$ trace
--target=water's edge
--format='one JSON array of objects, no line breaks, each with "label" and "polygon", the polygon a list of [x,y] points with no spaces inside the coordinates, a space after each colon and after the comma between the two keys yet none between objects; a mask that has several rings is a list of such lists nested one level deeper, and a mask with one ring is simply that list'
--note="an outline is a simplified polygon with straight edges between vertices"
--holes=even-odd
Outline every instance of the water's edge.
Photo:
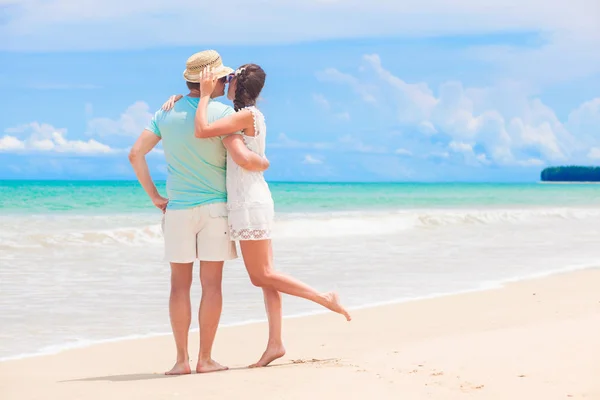
[{"label": "water's edge", "polygon": [[[532,274],[524,276],[517,276],[501,280],[484,282],[480,283],[478,287],[454,292],[433,293],[428,295],[420,296],[409,298],[400,298],[387,301],[372,303],[368,303],[348,308],[352,311],[427,300],[471,293],[475,293],[501,289],[512,283],[530,281],[573,272],[600,268],[600,261],[587,264],[573,265],[561,268]],[[32,358],[51,356],[67,351],[91,347],[103,344],[134,340],[146,339],[158,337],[171,336],[172,332],[157,332],[144,335],[132,335],[92,341],[85,340],[57,345],[53,345],[36,352],[16,355],[0,358],[0,363],[15,361]],[[267,322],[266,318],[260,319],[246,320],[224,324],[220,324],[219,328],[242,326]],[[285,319],[303,318],[328,313],[331,311],[315,311],[313,312],[284,315]],[[198,332],[198,329],[193,329],[189,332]]]}]

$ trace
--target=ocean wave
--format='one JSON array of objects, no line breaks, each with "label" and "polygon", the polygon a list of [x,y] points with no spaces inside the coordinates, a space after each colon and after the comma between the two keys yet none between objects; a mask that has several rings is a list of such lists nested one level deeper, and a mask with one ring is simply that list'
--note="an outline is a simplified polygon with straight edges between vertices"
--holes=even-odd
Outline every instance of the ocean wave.
[{"label": "ocean wave", "polygon": [[51,235],[40,235],[33,238],[45,244],[55,245],[56,244],[72,244],[91,243],[104,244],[117,243],[131,245],[138,245],[159,242],[162,240],[162,231],[159,224],[136,228],[123,228],[111,230],[88,231],[78,232],[73,232]]},{"label": "ocean wave", "polygon": [[[600,217],[600,209],[591,209],[558,208],[554,209],[452,210],[412,210],[377,212],[354,212],[298,214],[279,214],[274,227],[274,238],[305,238],[386,235],[414,229],[432,229],[451,226],[486,225],[503,224],[521,224],[533,221],[537,222],[557,220],[586,220]],[[70,229],[66,219],[58,226],[50,227],[42,233],[35,224],[28,224],[33,231],[11,229],[5,230],[0,228],[0,250],[77,245],[103,245],[118,244],[130,246],[139,246],[152,243],[161,243],[163,238],[160,224],[152,224],[140,227],[119,227],[112,229],[82,229],[80,224]],[[106,220],[104,226],[110,226],[111,220]],[[19,237],[15,236],[14,232],[19,232]]]},{"label": "ocean wave", "polygon": [[438,227],[480,225],[509,224],[521,224],[533,221],[570,220],[581,220],[600,217],[600,209],[560,209],[507,209],[485,210],[419,210],[371,213],[334,213],[326,215],[306,215],[302,217],[298,214],[281,219],[276,225],[275,230],[276,236],[287,237],[324,237],[347,236],[382,235],[401,232],[413,229],[433,229]]},{"label": "ocean wave", "polygon": [[133,246],[162,242],[162,233],[161,226],[157,224],[141,227],[136,227],[98,230],[83,230],[65,231],[41,233],[28,233],[22,231],[18,242],[13,238],[4,238],[0,237],[0,250],[37,248],[76,245],[98,245],[119,244]]}]

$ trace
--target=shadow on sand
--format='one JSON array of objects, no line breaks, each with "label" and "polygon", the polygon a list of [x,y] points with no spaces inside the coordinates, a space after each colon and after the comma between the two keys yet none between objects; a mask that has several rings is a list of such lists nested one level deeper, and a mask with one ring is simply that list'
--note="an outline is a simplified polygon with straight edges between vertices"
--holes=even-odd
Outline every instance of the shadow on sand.
[{"label": "shadow on sand", "polygon": [[[139,373],[137,374],[130,374],[114,375],[95,377],[84,378],[59,381],[59,383],[78,382],[110,381],[113,382],[123,382],[138,381],[158,379],[171,379],[188,375],[168,375],[157,373]],[[332,362],[338,361],[338,359],[302,359],[298,360],[291,360],[290,362],[274,364],[264,368],[273,368],[282,367],[299,364],[308,364]],[[227,370],[208,373],[210,374],[244,370],[259,370],[263,368],[235,367]],[[204,375],[202,374],[198,374],[194,372],[190,375]]]}]

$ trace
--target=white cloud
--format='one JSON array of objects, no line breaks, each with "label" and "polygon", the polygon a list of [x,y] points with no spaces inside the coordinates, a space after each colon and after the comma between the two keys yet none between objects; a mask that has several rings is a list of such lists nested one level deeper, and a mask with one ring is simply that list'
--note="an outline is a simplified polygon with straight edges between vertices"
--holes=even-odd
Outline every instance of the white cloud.
[{"label": "white cloud", "polygon": [[373,144],[366,144],[359,138],[353,135],[346,135],[339,138],[336,147],[341,150],[350,151],[354,151],[362,153],[377,154],[383,154],[388,153],[387,149],[381,145]]},{"label": "white cloud", "polygon": [[331,106],[329,102],[325,97],[324,95],[320,94],[314,94],[313,97],[314,102],[324,110],[330,110]]},{"label": "white cloud", "polygon": [[344,121],[348,121],[352,118],[351,117],[349,112],[343,112],[335,114],[335,117],[340,120]]},{"label": "white cloud", "polygon": [[323,161],[320,159],[313,156],[309,154],[306,154],[304,158],[303,163],[306,164],[316,165],[323,164]]},{"label": "white cloud", "polygon": [[[537,47],[527,46],[488,46],[472,48],[467,51],[467,55],[489,63],[497,75],[526,82],[531,85],[538,86],[556,82],[561,82],[593,75],[600,71],[600,53],[592,50],[600,47],[600,31],[598,21],[600,14],[600,3],[590,0],[589,9],[589,15],[582,19],[583,24],[582,29],[572,26],[558,28],[542,36],[543,43]],[[596,19],[596,29],[585,25],[589,23],[591,17]],[[563,21],[570,17],[564,16]]]},{"label": "white cloud", "polygon": [[[482,88],[464,88],[460,82],[448,82],[441,84],[437,95],[426,83],[408,83],[384,68],[379,55],[365,55],[363,59],[365,63],[360,81],[357,77],[336,70],[334,82],[343,83],[356,90],[357,84],[362,88],[369,87],[371,92],[387,93],[386,97],[381,98],[380,107],[389,107],[400,124],[416,127],[425,137],[439,140],[447,138],[450,151],[462,153],[467,161],[473,163],[492,163],[505,166],[531,164],[531,160],[562,162],[581,160],[592,145],[600,145],[598,130],[600,125],[600,98],[585,103],[571,114],[567,123],[563,124],[552,110],[537,98],[530,97],[516,85],[500,88],[496,87]],[[446,159],[445,151],[430,149],[429,154],[443,155]]]},{"label": "white cloud", "polygon": [[320,150],[327,149],[333,146],[333,143],[321,142],[303,142],[290,138],[284,133],[280,133],[276,141],[268,144],[269,149],[270,148],[295,149],[315,149]]},{"label": "white cloud", "polygon": [[575,110],[569,114],[565,127],[569,131],[578,138],[578,150],[585,151],[595,145],[600,145],[600,97],[598,97],[582,104]]},{"label": "white cloud", "polygon": [[284,133],[280,133],[278,137],[276,142],[269,144],[269,147],[274,148],[300,148],[305,145],[305,144],[295,140],[291,139]]},{"label": "white cloud", "polygon": [[324,150],[336,152],[355,152],[369,154],[386,154],[390,153],[384,146],[376,144],[366,144],[358,136],[352,135],[344,135],[328,142],[305,142],[296,140],[289,137],[283,133],[281,133],[275,142],[266,144],[269,148],[290,149]]},{"label": "white cloud", "polygon": [[[331,112],[332,110],[332,106],[330,102],[324,95],[320,94],[313,94],[313,100],[320,109],[324,111]],[[351,118],[350,113],[346,111],[347,112],[336,112],[332,114],[335,119],[342,121],[349,121]]]},{"label": "white cloud", "polygon": [[431,135],[437,133],[437,130],[433,124],[429,121],[421,121],[418,126],[420,131],[425,134],[427,135]]},{"label": "white cloud", "polygon": [[104,118],[94,118],[88,121],[88,127],[87,131],[88,135],[99,136],[117,135],[130,136],[134,137],[139,135],[147,125],[153,116],[148,104],[142,101],[136,101],[123,112],[118,119]]},{"label": "white cloud", "polygon": [[397,148],[394,153],[398,155],[405,156],[412,156],[412,152],[406,149],[402,148]]},{"label": "white cloud", "polygon": [[587,155],[588,158],[592,160],[600,160],[600,147],[593,147],[595,148],[591,148]]},{"label": "white cloud", "polygon": [[91,84],[80,84],[58,83],[30,83],[26,85],[29,88],[39,90],[89,90],[100,89],[101,87],[97,85]]},{"label": "white cloud", "polygon": [[471,144],[453,141],[449,143],[449,147],[452,151],[456,152],[465,153],[472,153],[473,151],[473,145]]},{"label": "white cloud", "polygon": [[487,165],[491,164],[491,162],[487,157],[485,154],[478,154],[475,158],[478,162],[482,164]]},{"label": "white cloud", "polygon": [[431,109],[436,105],[437,101],[426,84],[422,83],[414,84],[409,84],[398,78],[382,67],[381,60],[378,54],[364,55],[364,59],[370,67],[385,83],[396,89],[394,93],[398,108],[398,115],[401,120],[419,122],[426,120]]},{"label": "white cloud", "polygon": [[571,129],[585,129],[589,130],[588,134],[593,134],[598,135],[600,132],[600,97],[599,97],[586,102],[585,102],[572,112],[570,114],[568,118],[568,124]]},{"label": "white cloud", "polygon": [[87,119],[91,119],[93,116],[93,105],[90,103],[86,103],[84,107],[84,112]]},{"label": "white cloud", "polygon": [[[70,140],[66,138],[66,130],[62,129],[58,129],[48,124],[41,124],[33,122],[28,124],[6,129],[7,134],[0,138],[0,152],[48,152],[91,155],[112,153],[116,151],[110,147],[93,139],[85,141],[81,140]],[[23,137],[21,139],[16,136]]]},{"label": "white cloud", "polygon": [[536,166],[534,167],[539,167],[545,165],[544,161],[534,158],[530,158],[530,159],[518,161],[517,164],[517,165],[527,167]]},{"label": "white cloud", "polygon": [[[559,33],[561,38],[599,37],[597,18],[600,6],[596,0],[579,0],[550,2],[541,0],[491,0],[483,2],[475,0],[409,0],[405,1],[387,0],[358,1],[310,0],[299,2],[288,0],[267,0],[258,4],[240,0],[230,0],[228,8],[210,7],[205,3],[191,0],[173,0],[168,2],[132,0],[126,2],[115,0],[87,0],[84,6],[71,0],[2,0],[0,5],[7,16],[0,30],[0,44],[3,50],[107,49],[173,45],[220,45],[230,43],[284,43],[298,41],[353,37],[414,36],[428,37],[438,35],[483,34],[497,32],[532,32]],[[253,21],[253,34],[248,36],[244,27],[247,21]],[[203,26],[202,35],[198,35],[197,26]],[[154,29],[160,19],[162,30]],[[223,21],[227,21],[228,29],[223,29]]]},{"label": "white cloud", "polygon": [[450,157],[450,153],[446,151],[441,152],[437,152],[437,151],[429,154],[426,158],[431,158],[446,159]]},{"label": "white cloud", "polygon": [[461,155],[464,162],[468,165],[474,165],[476,166],[481,164],[486,165],[490,165],[491,163],[486,154],[482,153],[478,154],[477,155],[474,149],[474,144],[470,143],[452,141],[448,145],[449,150],[454,153]]},{"label": "white cloud", "polygon": [[326,82],[330,82],[349,85],[351,87],[359,94],[364,101],[368,102],[375,103],[376,99],[373,93],[374,87],[365,84],[355,77],[349,74],[343,73],[334,68],[328,68],[323,71],[319,71],[316,75],[319,80]]},{"label": "white cloud", "polygon": [[12,136],[6,135],[4,137],[0,138],[0,151],[8,151],[21,150],[25,148],[25,143]]}]

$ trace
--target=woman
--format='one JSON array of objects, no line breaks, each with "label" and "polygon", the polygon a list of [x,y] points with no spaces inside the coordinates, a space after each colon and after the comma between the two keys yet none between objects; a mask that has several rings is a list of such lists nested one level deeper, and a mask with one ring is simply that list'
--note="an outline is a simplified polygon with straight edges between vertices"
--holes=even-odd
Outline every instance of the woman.
[{"label": "woman", "polygon": [[[344,316],[350,322],[351,316],[340,303],[337,293],[333,292],[320,293],[311,287],[293,278],[274,270],[271,241],[271,231],[274,215],[274,206],[270,191],[262,172],[245,170],[228,154],[226,178],[230,230],[231,240],[239,241],[244,263],[253,285],[263,288],[269,323],[269,341],[266,350],[261,358],[254,366],[265,366],[285,353],[281,337],[281,299],[280,292],[310,300]],[[199,138],[204,138],[236,134],[241,134],[249,149],[264,157],[266,141],[266,128],[264,116],[256,106],[256,101],[264,86],[266,75],[262,68],[255,64],[245,64],[225,79],[229,82],[227,97],[234,103],[235,114],[208,124],[206,110],[217,81],[210,70],[204,70],[201,79],[201,95],[195,119],[195,135]],[[181,96],[172,97],[162,108],[169,110]]]}]

